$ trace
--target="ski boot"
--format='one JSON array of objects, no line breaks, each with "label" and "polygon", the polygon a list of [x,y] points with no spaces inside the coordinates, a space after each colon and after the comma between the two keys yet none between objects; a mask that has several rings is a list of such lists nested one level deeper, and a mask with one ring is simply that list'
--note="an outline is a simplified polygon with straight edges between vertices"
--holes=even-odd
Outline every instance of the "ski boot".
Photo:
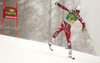
[{"label": "ski boot", "polygon": [[53,49],[51,47],[52,44],[55,39],[56,38],[52,37],[49,42],[48,44],[51,51],[53,51]]},{"label": "ski boot", "polygon": [[68,58],[72,58],[74,60],[76,58],[72,57],[72,49],[68,49]]}]

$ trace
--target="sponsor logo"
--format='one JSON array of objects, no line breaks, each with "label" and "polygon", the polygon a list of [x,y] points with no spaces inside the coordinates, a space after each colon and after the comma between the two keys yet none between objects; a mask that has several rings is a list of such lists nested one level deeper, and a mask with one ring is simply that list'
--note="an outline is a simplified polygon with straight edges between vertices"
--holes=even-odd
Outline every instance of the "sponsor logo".
[{"label": "sponsor logo", "polygon": [[6,9],[6,15],[16,15],[16,10],[14,9]]}]

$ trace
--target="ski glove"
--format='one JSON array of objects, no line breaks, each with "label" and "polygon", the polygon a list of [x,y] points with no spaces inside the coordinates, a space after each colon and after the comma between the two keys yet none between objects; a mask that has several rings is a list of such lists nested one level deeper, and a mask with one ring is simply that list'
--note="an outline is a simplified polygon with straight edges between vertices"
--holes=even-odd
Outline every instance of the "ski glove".
[{"label": "ski glove", "polygon": [[87,30],[84,28],[82,28],[82,32],[85,32]]},{"label": "ski glove", "polygon": [[54,4],[57,5],[60,7],[63,5],[59,5],[61,4],[57,2]]}]

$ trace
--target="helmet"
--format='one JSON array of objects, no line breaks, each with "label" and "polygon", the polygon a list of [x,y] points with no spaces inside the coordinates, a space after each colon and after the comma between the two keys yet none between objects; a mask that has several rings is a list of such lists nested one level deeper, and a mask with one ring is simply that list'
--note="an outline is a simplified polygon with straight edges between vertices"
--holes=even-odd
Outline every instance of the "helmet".
[{"label": "helmet", "polygon": [[76,6],[75,10],[81,11],[80,10],[80,6]]},{"label": "helmet", "polygon": [[80,12],[80,6],[76,6],[75,11]]}]

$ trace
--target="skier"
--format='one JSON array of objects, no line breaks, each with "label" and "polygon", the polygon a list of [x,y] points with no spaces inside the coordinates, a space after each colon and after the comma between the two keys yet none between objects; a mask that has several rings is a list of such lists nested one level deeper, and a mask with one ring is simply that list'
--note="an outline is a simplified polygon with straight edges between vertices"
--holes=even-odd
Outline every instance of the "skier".
[{"label": "skier", "polygon": [[52,51],[51,46],[52,44],[55,39],[60,32],[63,31],[65,32],[66,37],[68,45],[68,57],[71,58],[72,58],[72,49],[70,40],[70,36],[71,32],[70,34],[71,25],[77,20],[79,20],[82,24],[82,32],[86,31],[85,28],[85,23],[80,15],[79,16],[80,11],[80,7],[78,6],[74,9],[70,9],[64,6],[57,2],[54,4],[61,8],[69,12],[64,20],[58,28],[58,29],[54,34],[50,40],[49,43],[49,47]]}]

